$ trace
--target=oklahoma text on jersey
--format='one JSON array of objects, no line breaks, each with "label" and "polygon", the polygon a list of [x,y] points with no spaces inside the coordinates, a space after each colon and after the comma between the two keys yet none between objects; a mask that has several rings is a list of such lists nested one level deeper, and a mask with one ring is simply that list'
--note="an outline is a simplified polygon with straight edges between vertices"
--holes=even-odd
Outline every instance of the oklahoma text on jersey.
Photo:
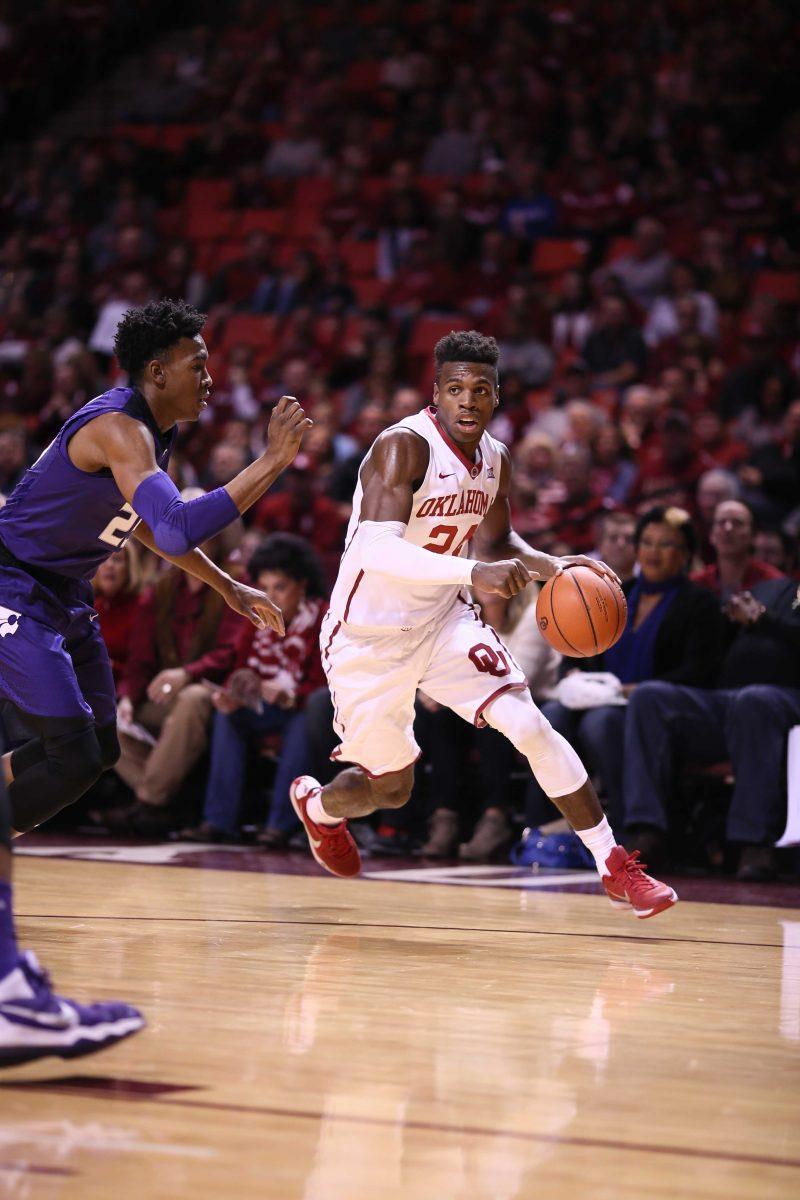
[{"label": "oklahoma text on jersey", "polygon": [[[479,443],[475,462],[471,462],[440,426],[433,407],[400,421],[394,428],[410,429],[428,443],[429,461],[425,476],[413,496],[412,509],[403,538],[434,553],[467,557],[468,545],[498,493],[501,465],[501,445],[485,432]],[[361,519],[363,492],[359,478],[338,578],[333,590],[330,608],[334,618],[352,626],[389,629],[410,629],[439,619],[455,601],[460,588],[426,584],[424,579],[404,583],[364,571],[360,560],[359,541],[355,536]]]}]

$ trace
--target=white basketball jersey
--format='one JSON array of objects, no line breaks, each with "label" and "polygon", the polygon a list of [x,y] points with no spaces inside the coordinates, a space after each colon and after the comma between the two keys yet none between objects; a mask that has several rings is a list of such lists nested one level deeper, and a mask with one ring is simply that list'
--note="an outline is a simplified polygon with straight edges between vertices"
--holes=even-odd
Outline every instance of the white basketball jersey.
[{"label": "white basketball jersey", "polygon": [[[475,463],[471,463],[439,424],[434,408],[428,408],[391,427],[409,429],[429,443],[429,460],[425,477],[415,493],[404,539],[431,552],[468,557],[468,544],[497,496],[501,470],[501,445],[485,432],[479,443]],[[363,493],[359,474],[344,551],[329,607],[336,619],[355,626],[409,629],[437,619],[447,611],[460,589],[458,585],[427,585],[423,577],[413,582],[398,581],[362,568],[359,552],[359,539],[355,537],[360,522]]]}]

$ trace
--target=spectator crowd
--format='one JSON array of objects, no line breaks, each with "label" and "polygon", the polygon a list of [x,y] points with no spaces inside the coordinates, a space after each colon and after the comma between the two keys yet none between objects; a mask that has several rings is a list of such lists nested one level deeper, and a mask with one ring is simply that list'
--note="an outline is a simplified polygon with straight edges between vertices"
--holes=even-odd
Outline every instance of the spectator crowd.
[{"label": "spectator crowd", "polygon": [[[585,752],[611,811],[656,858],[684,853],[671,829],[694,830],[688,858],[719,862],[723,843],[746,847],[737,866],[749,879],[771,876],[782,814],[786,733],[800,721],[800,618],[797,587],[800,526],[800,118],[793,61],[800,17],[780,0],[522,3],[258,3],[217,6],[201,2],[147,48],[146,69],[87,133],[60,134],[52,121],[65,102],[37,48],[42,14],[0,18],[0,61],[9,65],[0,95],[12,134],[0,156],[0,494],[7,494],[69,414],[122,377],[113,356],[114,329],[128,307],[167,294],[206,310],[214,399],[196,426],[183,430],[172,469],[180,487],[210,489],[228,481],[261,450],[270,408],[283,393],[299,396],[315,422],[295,463],[227,542],[210,549],[234,569],[288,590],[293,645],[310,647],[337,564],[359,463],[379,431],[429,402],[433,343],[445,330],[477,327],[500,342],[501,405],[490,431],[509,445],[514,463],[513,523],[535,545],[555,553],[600,552],[629,583],[628,640],[589,671],[618,680],[607,704],[572,708],[558,697],[564,670],[534,647],[530,611],[486,611],[499,630],[530,641],[530,685],[559,728]],[[246,818],[244,760],[276,762],[265,844],[283,846],[293,832],[284,796],[287,771],[305,757],[323,771],[330,718],[314,654],[258,644],[207,596],[129,545],[100,571],[94,587],[119,689],[125,793],[94,796],[97,819],[129,832],[232,838]],[[405,848],[417,838],[429,852],[488,858],[511,843],[516,810],[538,825],[549,818],[543,796],[496,785],[514,777],[518,764],[487,732],[463,729],[420,697],[421,740],[430,746],[407,821],[377,827],[377,848]],[[45,19],[81,42],[80,88],[122,73],[127,46],[109,4],[51,3]],[[707,802],[702,819],[670,799],[687,744],[699,767],[728,762],[736,781],[727,821]],[[211,779],[237,779],[221,812],[213,789],[189,812],[209,751]],[[756,771],[740,728],[763,731],[775,772]],[[436,756],[443,743],[483,766],[460,781]],[[676,704],[704,733],[676,742]],[[142,28],[154,29],[156,8],[140,2]],[[95,30],[88,42],[75,35],[83,19]]]}]

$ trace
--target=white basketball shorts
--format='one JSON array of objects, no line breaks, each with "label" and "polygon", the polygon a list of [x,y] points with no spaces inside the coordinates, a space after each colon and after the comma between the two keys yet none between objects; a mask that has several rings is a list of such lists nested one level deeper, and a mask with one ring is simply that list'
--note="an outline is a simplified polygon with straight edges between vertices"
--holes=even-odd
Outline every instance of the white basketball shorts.
[{"label": "white basketball shorts", "polygon": [[494,630],[482,621],[478,608],[457,597],[452,607],[437,621],[406,631],[347,626],[328,613],[323,621],[320,639],[323,663],[334,706],[334,728],[341,741],[331,758],[357,764],[374,777],[399,771],[411,765],[421,753],[413,732],[415,696],[418,689],[478,727],[484,724],[482,712],[495,697],[511,689],[527,689],[524,673]]}]

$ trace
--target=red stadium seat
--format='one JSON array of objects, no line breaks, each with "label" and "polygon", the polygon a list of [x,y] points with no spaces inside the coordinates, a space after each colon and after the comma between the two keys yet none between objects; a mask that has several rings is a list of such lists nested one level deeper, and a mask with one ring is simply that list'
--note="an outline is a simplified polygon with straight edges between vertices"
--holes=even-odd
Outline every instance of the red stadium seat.
[{"label": "red stadium seat", "polygon": [[186,189],[186,204],[189,211],[196,209],[223,209],[229,207],[232,197],[232,182],[227,179],[201,179],[190,181]]},{"label": "red stadium seat", "polygon": [[795,304],[800,303],[800,272],[794,271],[762,270],[755,275],[753,289],[754,295],[768,295],[781,302],[789,304]]},{"label": "red stadium seat", "polygon": [[285,215],[285,232],[287,236],[298,241],[312,241],[319,230],[323,220],[321,208],[303,207],[294,204]]},{"label": "red stadium seat", "polygon": [[443,191],[450,187],[459,187],[461,182],[448,176],[438,175],[421,175],[418,180],[418,185],[423,194],[434,202]]},{"label": "red stadium seat", "polygon": [[622,257],[626,256],[634,252],[636,246],[636,242],[632,237],[619,236],[613,238],[607,251],[605,257],[605,263],[611,263]]},{"label": "red stadium seat", "polygon": [[382,64],[377,60],[365,60],[352,63],[346,73],[345,84],[347,91],[351,93],[374,93],[380,86],[380,79]]},{"label": "red stadium seat", "polygon": [[230,210],[220,210],[208,208],[189,208],[187,215],[186,232],[191,241],[218,241],[229,237],[237,230],[235,224],[235,214]]},{"label": "red stadium seat", "polygon": [[235,222],[238,230],[243,237],[253,232],[263,232],[278,237],[286,231],[286,219],[287,215],[285,209],[247,209],[235,215]]},{"label": "red stadium seat", "polygon": [[295,188],[293,206],[299,209],[310,208],[320,210],[330,200],[332,193],[332,184],[328,178],[318,177],[310,177],[298,180]]},{"label": "red stadium seat", "polygon": [[159,134],[156,144],[162,149],[173,154],[182,154],[187,144],[195,138],[205,132],[205,125],[195,123],[193,124],[177,124],[163,125],[159,127]]},{"label": "red stadium seat", "polygon": [[438,317],[423,315],[417,319],[408,347],[408,353],[410,357],[425,359],[432,355],[434,345],[442,337],[453,330],[465,330],[471,328],[470,320],[460,316]]},{"label": "red stadium seat", "polygon": [[568,270],[581,268],[585,261],[589,247],[584,241],[575,239],[541,238],[537,242],[533,252],[531,264],[534,274],[541,275],[559,275]]},{"label": "red stadium seat", "polygon": [[383,304],[386,300],[390,286],[382,280],[375,278],[353,278],[348,281],[356,294],[358,305],[362,308],[370,308]]},{"label": "red stadium seat", "polygon": [[348,275],[352,278],[374,278],[376,265],[376,242],[341,241],[336,248],[337,255],[345,262]]},{"label": "red stadium seat", "polygon": [[246,314],[234,314],[227,319],[221,344],[226,350],[236,343],[243,343],[251,346],[262,354],[275,344],[277,321],[275,317],[262,315]]}]

